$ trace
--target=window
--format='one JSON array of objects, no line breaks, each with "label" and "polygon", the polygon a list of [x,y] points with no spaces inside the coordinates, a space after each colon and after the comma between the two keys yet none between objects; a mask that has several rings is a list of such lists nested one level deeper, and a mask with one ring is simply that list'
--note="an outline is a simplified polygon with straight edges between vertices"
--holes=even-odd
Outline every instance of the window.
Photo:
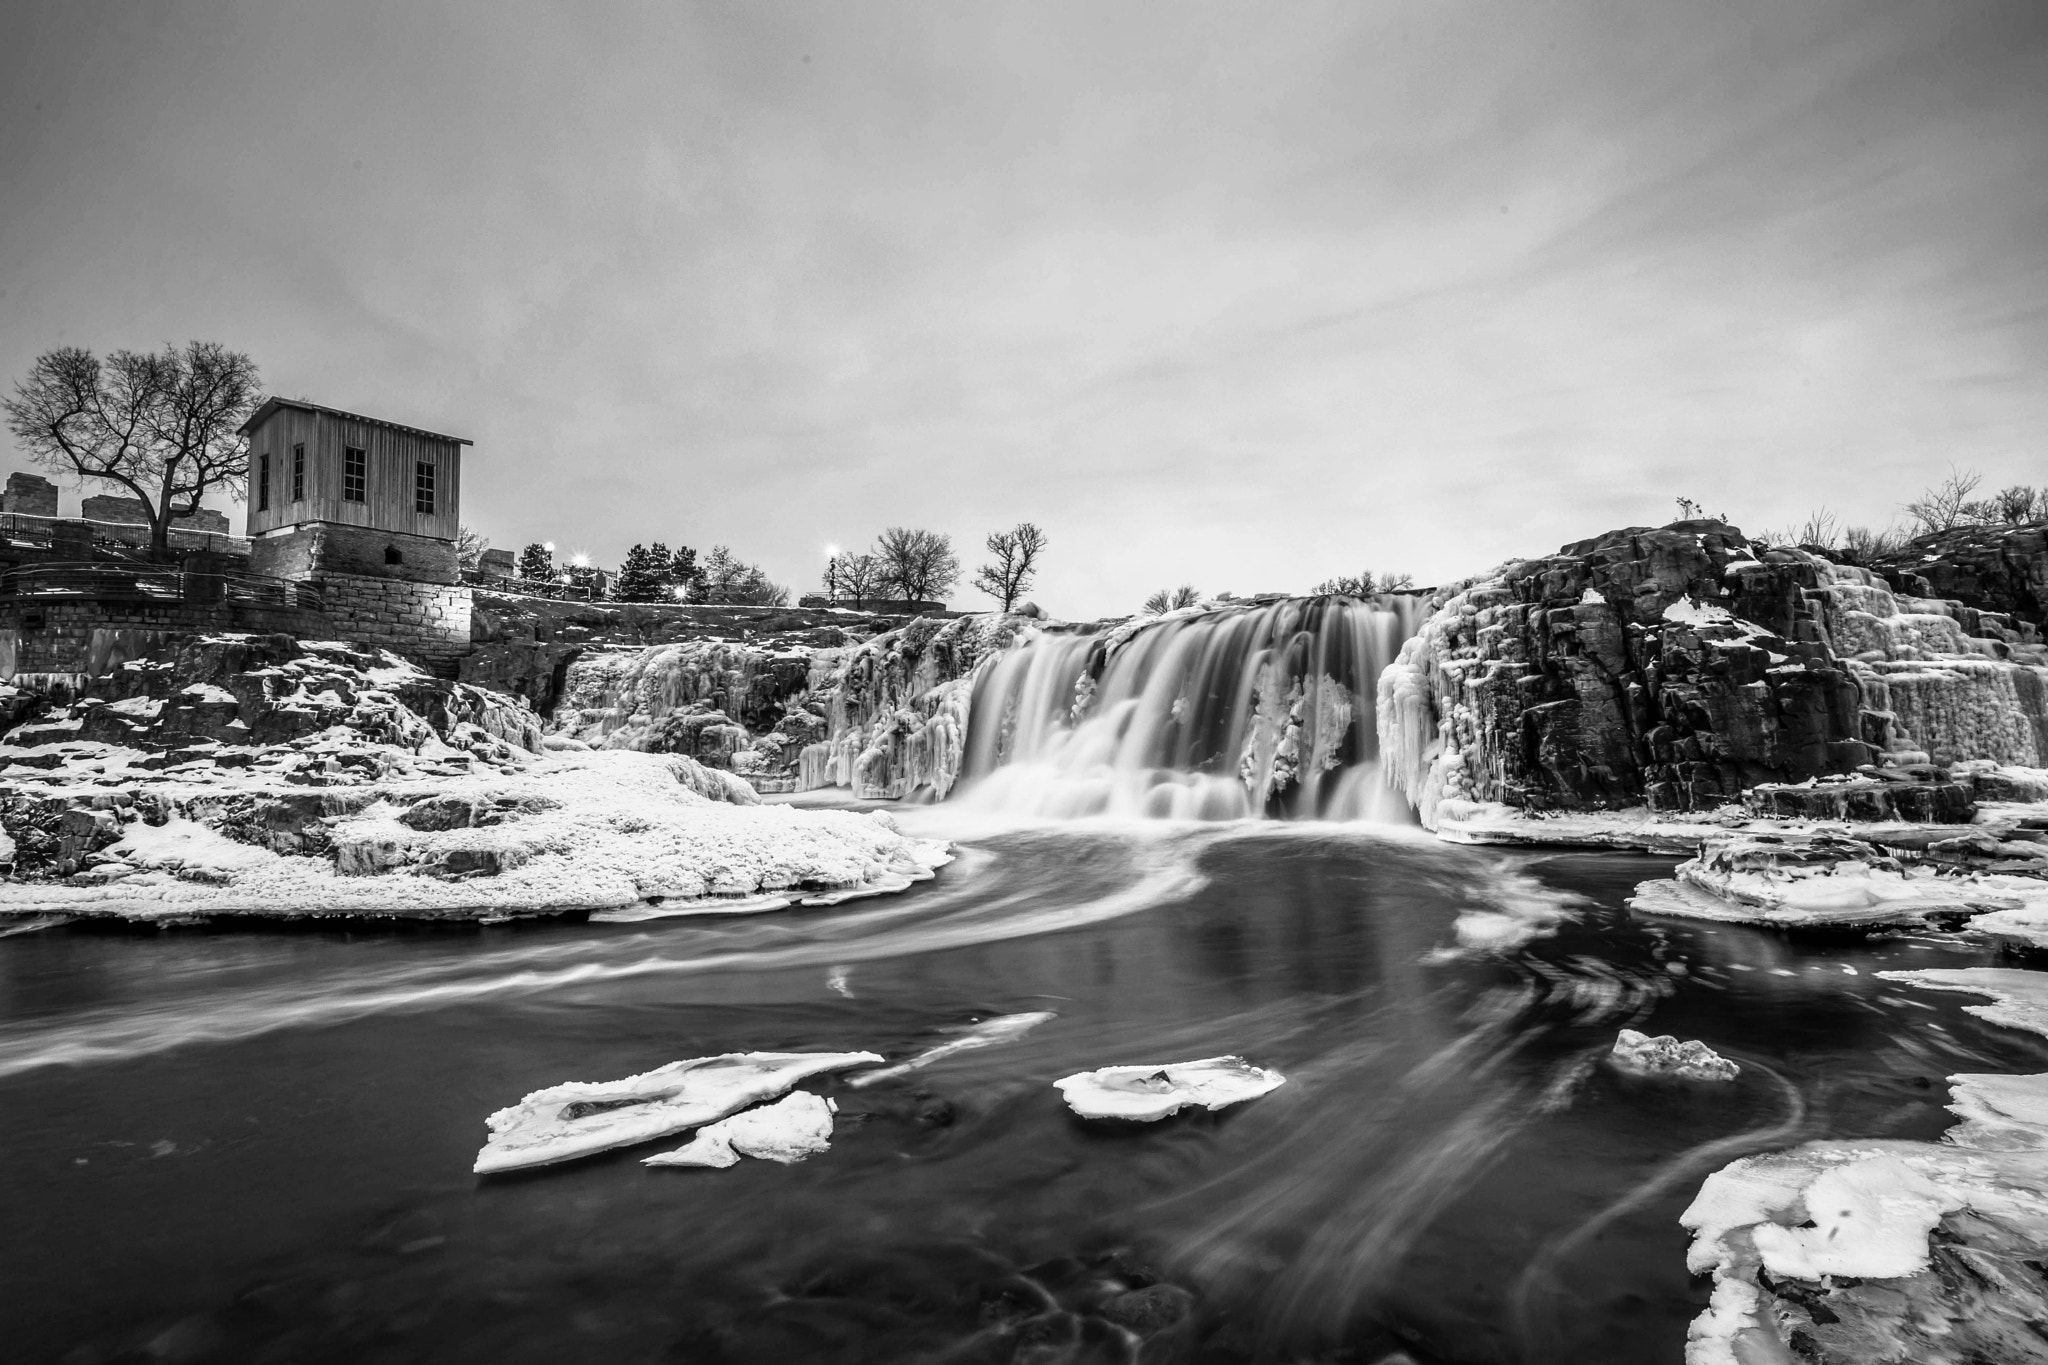
[{"label": "window", "polygon": [[432,462],[418,461],[416,465],[415,494],[415,509],[417,513],[432,515],[436,510],[436,467]]},{"label": "window", "polygon": [[264,453],[258,457],[258,475],[257,506],[259,511],[269,510],[270,502],[271,474],[271,462],[269,453]]},{"label": "window", "polygon": [[367,456],[364,448],[344,447],[344,473],[342,495],[344,501],[365,502]]},{"label": "window", "polygon": [[295,444],[293,448],[292,481],[292,501],[297,502],[305,498],[305,448],[303,444]]},{"label": "window", "polygon": [[387,546],[384,552],[384,560],[387,565],[402,565],[404,561],[403,553],[394,546]]}]

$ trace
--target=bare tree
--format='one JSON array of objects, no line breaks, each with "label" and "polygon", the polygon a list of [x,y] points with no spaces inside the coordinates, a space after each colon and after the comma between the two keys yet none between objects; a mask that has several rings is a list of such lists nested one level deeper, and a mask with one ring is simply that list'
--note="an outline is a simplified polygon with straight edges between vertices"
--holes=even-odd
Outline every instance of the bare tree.
[{"label": "bare tree", "polygon": [[1948,477],[1938,484],[1926,490],[1918,500],[1906,504],[1905,510],[1913,519],[1920,534],[1931,534],[1970,524],[1976,517],[1977,508],[1970,502],[1969,496],[1982,481],[1982,475],[1975,471],[1964,471],[1952,466]]},{"label": "bare tree", "polygon": [[912,602],[942,600],[958,581],[959,565],[948,536],[924,530],[893,527],[885,530],[877,541],[874,557],[879,561],[882,580],[905,600]]},{"label": "bare tree", "polygon": [[837,581],[840,592],[850,597],[856,607],[862,606],[882,588],[883,570],[879,560],[871,553],[841,555],[838,564]]},{"label": "bare tree", "polygon": [[464,570],[476,570],[479,566],[482,553],[489,548],[488,538],[466,526],[460,526],[455,543],[459,565]]},{"label": "bare tree", "polygon": [[788,600],[788,590],[770,580],[760,567],[739,560],[726,546],[716,544],[702,560],[698,596],[701,601],[716,603],[744,603],[768,605],[785,605]]},{"label": "bare tree", "polygon": [[2048,520],[2048,486],[2038,489],[2025,485],[2014,485],[1998,491],[1989,501],[1997,519],[2012,525],[2023,525],[2038,520]]},{"label": "bare tree", "polygon": [[169,531],[174,520],[195,515],[209,490],[237,492],[246,486],[249,444],[239,429],[258,404],[258,371],[251,357],[213,342],[195,341],[152,354],[116,350],[103,362],[87,349],[66,346],[42,354],[4,402],[9,428],[31,458],[53,470],[126,488],[140,501],[150,525],[152,555],[169,558]]},{"label": "bare tree", "polygon": [[1200,593],[1190,585],[1183,585],[1173,591],[1161,590],[1151,595],[1143,605],[1144,614],[1159,615],[1169,611],[1194,606],[1200,601]]},{"label": "bare tree", "polygon": [[975,587],[1000,601],[1004,612],[1012,611],[1018,598],[1030,585],[1034,577],[1038,558],[1048,542],[1046,534],[1033,523],[1025,522],[1008,531],[991,533],[984,542],[995,561],[980,567],[973,581]]}]

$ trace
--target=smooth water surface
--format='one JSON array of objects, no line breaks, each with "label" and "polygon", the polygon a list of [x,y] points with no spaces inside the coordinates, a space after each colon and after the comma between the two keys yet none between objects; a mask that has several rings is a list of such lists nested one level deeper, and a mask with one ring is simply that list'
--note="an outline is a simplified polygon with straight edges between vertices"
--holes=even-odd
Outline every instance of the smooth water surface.
[{"label": "smooth water surface", "polygon": [[[1675,1361],[1706,1287],[1686,1276],[1678,1215],[1708,1171],[1744,1153],[1820,1136],[1932,1137],[1948,1126],[1946,1074],[2048,1068],[2048,1046],[1963,1015],[1966,1002],[1875,980],[1883,967],[1978,965],[1990,955],[1934,935],[1796,943],[1761,931],[1632,917],[1622,897],[1670,859],[1458,849],[1363,826],[1084,824],[956,831],[962,859],[908,895],[753,918],[344,930],[285,925],[141,932],[63,928],[0,939],[1,1338],[17,1361],[1379,1361]],[[799,1165],[651,1171],[637,1159],[683,1139],[505,1179],[470,1175],[488,1113],[541,1086],[624,1076],[679,1058],[743,1049],[873,1049],[901,1061],[991,1014],[1056,1013],[1028,1034],[861,1089],[836,1078],[812,1085],[840,1105],[832,1150]],[[1236,1052],[1287,1074],[1285,1087],[1242,1108],[1124,1129],[1083,1123],[1066,1112],[1050,1082],[1077,1069]],[[1623,1025],[1705,1039],[1746,1069],[1725,1088],[1633,1081],[1597,1064]]]}]

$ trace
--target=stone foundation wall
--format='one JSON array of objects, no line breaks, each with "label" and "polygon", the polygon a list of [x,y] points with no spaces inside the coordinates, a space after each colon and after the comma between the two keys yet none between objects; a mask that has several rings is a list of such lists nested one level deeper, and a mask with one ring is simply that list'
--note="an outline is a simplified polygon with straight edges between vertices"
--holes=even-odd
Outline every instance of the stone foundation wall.
[{"label": "stone foundation wall", "polygon": [[99,676],[128,659],[179,637],[211,633],[286,634],[300,639],[331,640],[385,648],[450,677],[470,648],[471,597],[467,587],[332,574],[319,584],[326,610],[258,605],[244,602],[140,601],[125,599],[51,596],[0,600],[0,681],[18,676]]},{"label": "stone foundation wall", "polygon": [[[319,578],[339,574],[437,584],[454,584],[460,581],[459,559],[453,543],[413,534],[328,523],[315,523],[256,538],[251,542],[251,571],[278,578]],[[391,562],[393,552],[399,561]]]},{"label": "stone foundation wall", "polygon": [[472,595],[468,586],[329,573],[320,580],[330,638],[376,644],[448,672],[471,650]]}]

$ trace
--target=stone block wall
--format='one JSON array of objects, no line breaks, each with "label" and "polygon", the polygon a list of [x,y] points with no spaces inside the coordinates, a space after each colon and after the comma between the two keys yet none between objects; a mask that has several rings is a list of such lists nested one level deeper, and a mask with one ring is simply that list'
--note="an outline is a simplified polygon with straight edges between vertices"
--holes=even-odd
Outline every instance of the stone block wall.
[{"label": "stone block wall", "polygon": [[407,533],[321,522],[261,536],[251,540],[251,571],[271,577],[303,579],[337,574],[451,585],[460,582],[459,558],[454,543]]},{"label": "stone block wall", "polygon": [[175,636],[206,632],[282,633],[319,639],[326,623],[322,615],[297,609],[237,603],[129,602],[97,599],[48,597],[7,603],[0,607],[0,678],[99,675]]},{"label": "stone block wall", "polygon": [[325,606],[325,637],[384,647],[443,672],[450,672],[471,649],[472,596],[469,587],[457,584],[410,582],[398,579],[329,573],[319,580]]}]

